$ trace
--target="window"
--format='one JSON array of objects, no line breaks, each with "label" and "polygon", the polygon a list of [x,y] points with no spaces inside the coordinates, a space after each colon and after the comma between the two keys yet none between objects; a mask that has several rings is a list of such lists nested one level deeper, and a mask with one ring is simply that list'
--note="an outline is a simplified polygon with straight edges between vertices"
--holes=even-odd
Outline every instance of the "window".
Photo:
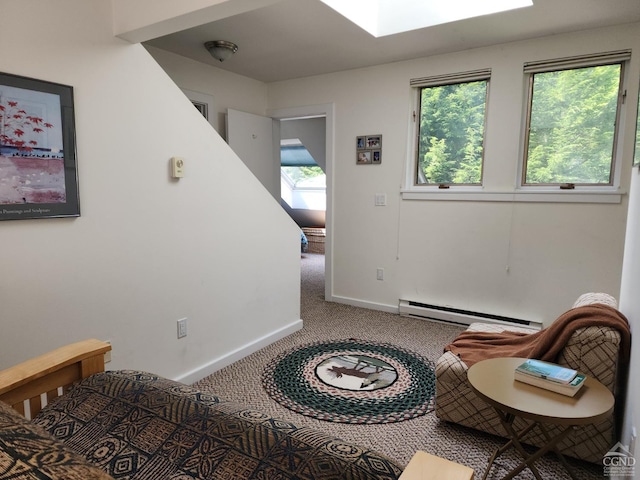
[{"label": "window", "polygon": [[525,73],[529,74],[529,93],[526,126],[522,186],[559,186],[564,189],[573,189],[576,185],[591,186],[613,186],[618,131],[617,126],[623,97],[622,90],[624,64],[628,56],[628,52],[615,52],[595,56],[526,64]]},{"label": "window", "polygon": [[323,170],[317,164],[308,151],[298,139],[281,140],[281,197],[291,208],[298,209],[326,210],[326,176]]},{"label": "window", "polygon": [[490,70],[411,80],[411,86],[418,86],[419,102],[419,110],[417,131],[416,168],[415,185],[431,185],[447,188],[451,185],[482,185],[483,152],[486,110]]}]

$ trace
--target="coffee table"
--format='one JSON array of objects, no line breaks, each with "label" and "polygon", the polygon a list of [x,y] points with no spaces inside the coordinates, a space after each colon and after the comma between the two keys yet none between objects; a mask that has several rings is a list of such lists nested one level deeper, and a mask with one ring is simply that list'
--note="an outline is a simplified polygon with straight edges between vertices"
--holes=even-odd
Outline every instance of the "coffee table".
[{"label": "coffee table", "polygon": [[[467,372],[470,385],[476,395],[495,409],[510,440],[503,446],[497,449],[489,460],[483,479],[486,478],[496,459],[509,448],[513,447],[522,455],[523,461],[502,479],[511,479],[527,466],[538,480],[543,480],[533,463],[550,450],[556,453],[571,477],[575,477],[567,461],[557,448],[558,443],[568,435],[574,426],[595,423],[607,417],[614,408],[614,396],[607,388],[594,378],[587,377],[583,386],[573,398],[514,380],[514,371],[526,358],[513,357],[511,358],[493,358],[481,361],[471,366]],[[540,429],[546,439],[546,444],[531,455],[525,450],[521,442],[522,437],[536,427]],[[527,421],[526,427],[517,432],[514,426],[514,420],[519,417]],[[549,424],[564,427],[560,433],[552,436],[545,426]]]}]

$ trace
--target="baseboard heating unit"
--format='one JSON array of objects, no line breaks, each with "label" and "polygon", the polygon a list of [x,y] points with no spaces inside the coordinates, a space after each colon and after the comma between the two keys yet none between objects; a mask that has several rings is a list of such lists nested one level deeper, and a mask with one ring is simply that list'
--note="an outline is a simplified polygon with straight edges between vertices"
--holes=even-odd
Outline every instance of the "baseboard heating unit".
[{"label": "baseboard heating unit", "polygon": [[543,326],[541,322],[513,318],[490,314],[470,311],[448,307],[422,303],[408,300],[399,300],[399,309],[400,315],[410,317],[445,322],[465,326],[475,322],[490,323],[528,328],[536,330],[541,330]]}]

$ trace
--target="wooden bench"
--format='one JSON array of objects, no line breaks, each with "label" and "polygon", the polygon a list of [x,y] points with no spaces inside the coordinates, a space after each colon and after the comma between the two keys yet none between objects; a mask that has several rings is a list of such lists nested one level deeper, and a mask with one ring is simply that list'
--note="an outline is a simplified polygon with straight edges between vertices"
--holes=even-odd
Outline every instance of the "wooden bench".
[{"label": "wooden bench", "polygon": [[474,469],[422,451],[418,451],[414,455],[409,463],[399,478],[399,480],[472,480],[474,475]]}]

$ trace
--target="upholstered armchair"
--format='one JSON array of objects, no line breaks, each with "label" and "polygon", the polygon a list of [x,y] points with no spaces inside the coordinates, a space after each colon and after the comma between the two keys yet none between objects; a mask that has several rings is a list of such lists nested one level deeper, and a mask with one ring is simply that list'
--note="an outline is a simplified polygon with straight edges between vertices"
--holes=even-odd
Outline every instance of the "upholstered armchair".
[{"label": "upholstered armchair", "polygon": [[[575,428],[571,433],[560,445],[560,451],[568,456],[596,463],[601,462],[604,454],[617,442],[616,420],[619,409],[621,383],[619,377],[621,367],[619,357],[622,336],[618,330],[607,326],[591,326],[577,329],[554,361],[559,364],[572,368],[597,379],[616,395],[616,409],[609,418],[596,425],[589,425]],[[477,397],[472,390],[467,380],[467,366],[457,355],[447,350],[438,360],[436,366],[436,414],[441,420],[455,423],[499,436],[506,436],[500,421],[493,408]],[[617,301],[609,295],[601,293],[587,293],[577,299],[572,308],[598,303],[617,308]],[[533,333],[530,329],[492,324],[474,323],[467,330],[473,332],[487,332],[518,331],[526,333]],[[547,440],[535,429],[524,437],[524,442],[536,446],[543,446]],[[516,419],[516,426],[519,430],[523,425],[522,420]],[[549,426],[551,432],[556,432],[557,427]]]}]

